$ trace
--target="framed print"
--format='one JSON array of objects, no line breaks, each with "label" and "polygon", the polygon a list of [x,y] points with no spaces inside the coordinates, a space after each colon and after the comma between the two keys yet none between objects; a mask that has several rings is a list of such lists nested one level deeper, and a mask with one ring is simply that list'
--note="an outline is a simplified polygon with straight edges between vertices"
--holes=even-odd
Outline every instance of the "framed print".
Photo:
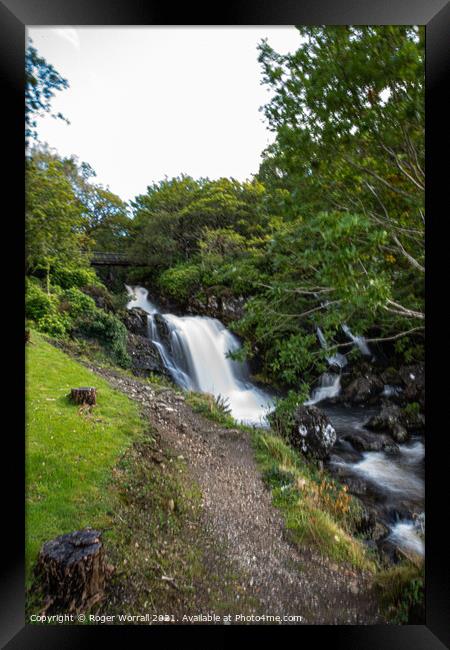
[{"label": "framed print", "polygon": [[448,648],[448,544],[442,531],[446,457],[437,414],[445,399],[437,382],[431,342],[443,350],[446,337],[431,309],[446,305],[444,293],[430,299],[431,284],[442,276],[443,253],[429,255],[440,224],[439,192],[444,192],[444,79],[449,66],[449,8],[442,0],[414,5],[402,2],[224,7],[219,19],[193,9],[173,15],[156,3],[37,3],[9,0],[0,2],[7,172],[4,240],[13,255],[4,267],[8,272],[7,348],[11,355],[6,386],[13,385],[15,422],[4,436],[6,465],[13,470],[6,489],[2,641],[5,648],[77,647],[99,634],[164,643],[194,635],[216,644],[298,634],[300,644],[328,640],[348,648]]}]

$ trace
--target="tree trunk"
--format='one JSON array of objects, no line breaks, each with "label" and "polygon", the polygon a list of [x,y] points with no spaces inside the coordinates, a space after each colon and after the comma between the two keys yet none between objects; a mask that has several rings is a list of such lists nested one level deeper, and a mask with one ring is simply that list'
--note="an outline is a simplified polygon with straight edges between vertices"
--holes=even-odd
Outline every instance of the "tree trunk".
[{"label": "tree trunk", "polygon": [[70,397],[75,404],[81,404],[96,405],[96,388],[92,387],[81,387],[71,389]]},{"label": "tree trunk", "polygon": [[104,590],[107,577],[111,570],[106,561],[100,531],[87,528],[82,530],[63,535],[45,543],[40,552],[36,568],[36,575],[41,578],[46,599],[45,612],[49,609],[70,612],[80,612],[90,607],[101,600],[104,596]]}]

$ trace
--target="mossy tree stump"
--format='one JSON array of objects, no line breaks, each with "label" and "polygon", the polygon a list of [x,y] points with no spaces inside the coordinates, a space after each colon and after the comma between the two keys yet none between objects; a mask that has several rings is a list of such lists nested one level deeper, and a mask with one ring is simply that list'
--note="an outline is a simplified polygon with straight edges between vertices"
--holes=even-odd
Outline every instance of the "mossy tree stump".
[{"label": "mossy tree stump", "polygon": [[72,388],[70,393],[70,397],[73,402],[77,404],[88,405],[92,406],[96,404],[96,388],[92,387],[80,387],[78,388]]},{"label": "mossy tree stump", "polygon": [[106,580],[112,569],[106,562],[100,531],[87,528],[60,536],[45,543],[40,552],[36,567],[36,575],[40,578],[46,602],[44,611],[49,609],[67,612],[79,612],[87,609],[96,603],[103,599]]}]

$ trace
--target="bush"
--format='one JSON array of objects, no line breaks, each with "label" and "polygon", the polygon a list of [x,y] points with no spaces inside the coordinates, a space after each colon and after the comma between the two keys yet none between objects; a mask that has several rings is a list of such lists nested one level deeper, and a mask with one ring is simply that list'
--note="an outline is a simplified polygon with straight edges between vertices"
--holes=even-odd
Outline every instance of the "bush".
[{"label": "bush", "polygon": [[84,315],[93,314],[96,309],[95,301],[76,287],[73,287],[64,291],[61,304],[61,308],[69,313],[72,318],[76,318]]},{"label": "bush", "polygon": [[126,348],[127,338],[127,329],[117,317],[98,308],[94,308],[93,310],[82,315],[75,323],[75,330],[86,336],[98,339],[107,349],[110,353],[113,359],[122,367],[128,367],[132,364]]},{"label": "bush", "polygon": [[100,283],[94,270],[90,268],[78,268],[74,269],[60,266],[55,266],[51,271],[50,275],[52,284],[57,285],[65,289],[69,289],[73,287],[83,287],[89,285],[96,285]]},{"label": "bush", "polygon": [[25,306],[26,318],[36,322],[55,311],[55,302],[51,295],[49,295],[42,289],[37,281],[33,280],[27,280],[26,287]]},{"label": "bush", "polygon": [[159,284],[161,289],[175,299],[186,299],[199,288],[201,280],[201,272],[199,267],[194,264],[180,264],[177,266],[169,269],[163,272],[159,279]]},{"label": "bush", "polygon": [[71,326],[71,322],[69,318],[62,314],[54,313],[50,313],[37,321],[37,326],[38,330],[55,338],[64,338],[67,334]]}]

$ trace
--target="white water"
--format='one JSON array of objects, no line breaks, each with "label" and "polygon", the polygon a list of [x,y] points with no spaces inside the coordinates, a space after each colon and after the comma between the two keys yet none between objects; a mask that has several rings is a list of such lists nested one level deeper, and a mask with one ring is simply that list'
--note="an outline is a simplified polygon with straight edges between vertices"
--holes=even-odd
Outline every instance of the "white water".
[{"label": "white water", "polygon": [[357,346],[361,353],[365,356],[372,356],[372,353],[364,337],[362,336],[354,335],[351,331],[347,324],[342,325],[342,329],[351,341]]},{"label": "white water", "polygon": [[[338,352],[333,355],[329,357],[327,357],[327,361],[330,366],[336,366],[340,368],[344,368],[347,364],[347,360],[345,356],[341,353]],[[325,337],[321,329],[322,328],[317,327],[316,331],[320,344],[323,349],[327,349],[328,345]]]},{"label": "white water", "polygon": [[139,307],[145,311],[149,314],[157,313],[158,310],[156,306],[148,300],[148,291],[141,287],[133,287],[125,285],[127,291],[130,298],[129,302],[127,304],[127,308],[130,309],[135,307]]},{"label": "white water", "polygon": [[382,452],[364,452],[362,460],[356,463],[340,461],[336,463],[367,480],[394,499],[399,497],[420,503],[423,498],[424,490],[424,480],[417,471],[417,467],[424,457],[424,446],[422,442],[416,441],[411,444],[399,445],[400,455],[393,455]]},{"label": "white water", "polygon": [[313,405],[324,400],[333,398],[339,395],[340,391],[340,375],[332,373],[323,373],[320,378],[320,384],[312,391],[311,398],[305,402],[305,405]]},{"label": "white water", "polygon": [[249,382],[249,373],[246,364],[229,359],[227,354],[238,350],[240,345],[236,337],[216,319],[196,316],[179,317],[171,314],[160,315],[167,325],[169,332],[169,341],[160,335],[155,316],[158,312],[154,304],[148,300],[148,291],[141,287],[127,288],[132,297],[127,308],[140,307],[149,313],[149,337],[158,349],[164,364],[175,382],[186,390],[193,390],[212,394],[225,400],[229,407],[232,416],[238,421],[251,424],[263,424],[268,413],[273,407],[273,400],[269,395]]},{"label": "white water", "polygon": [[390,534],[388,538],[392,543],[408,552],[412,553],[416,555],[424,556],[425,546],[423,538],[419,533],[418,528],[415,521],[409,520],[401,520],[392,526]]}]

